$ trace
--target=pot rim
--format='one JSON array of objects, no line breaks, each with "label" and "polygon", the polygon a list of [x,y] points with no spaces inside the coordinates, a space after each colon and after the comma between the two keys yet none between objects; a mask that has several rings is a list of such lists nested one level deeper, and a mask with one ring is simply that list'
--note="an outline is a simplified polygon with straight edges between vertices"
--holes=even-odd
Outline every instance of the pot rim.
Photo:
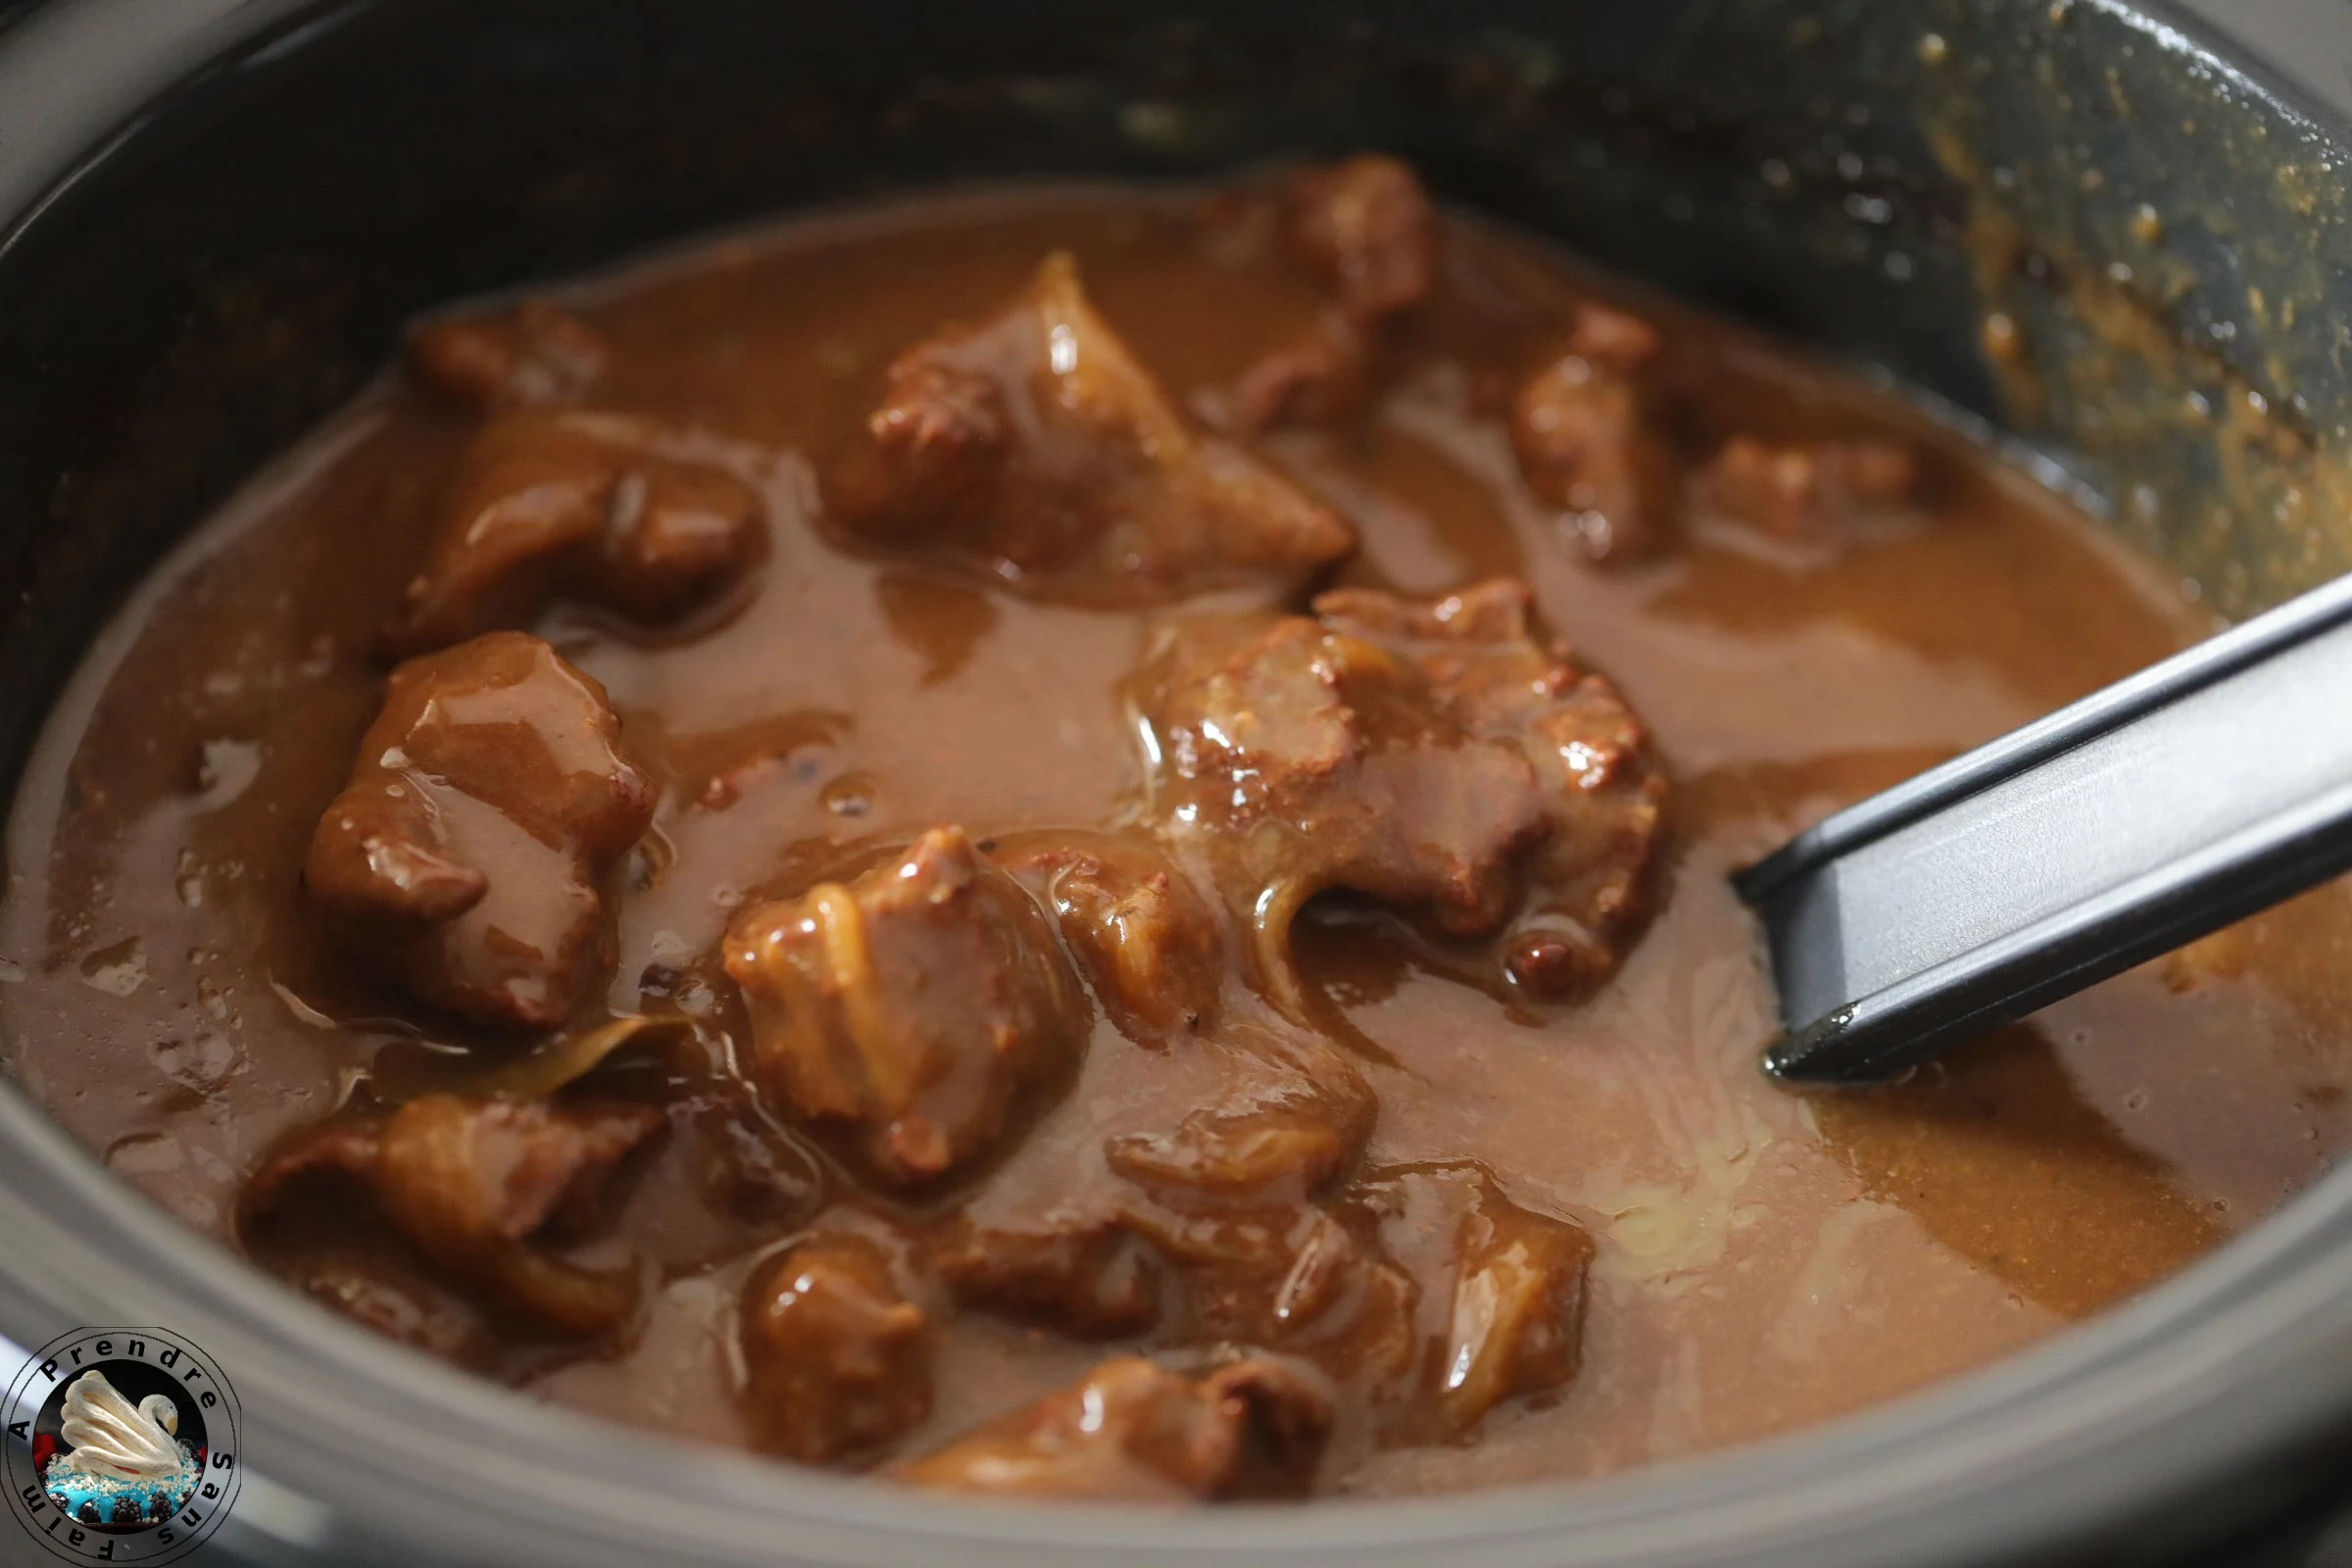
[{"label": "pot rim", "polygon": [[[2183,1543],[2200,1491],[2309,1441],[2352,1411],[2352,1167],[2335,1169],[2252,1229],[2145,1294],[2011,1356],[1883,1404],[1748,1445],[1595,1479],[1524,1484],[1429,1499],[1324,1499],[1311,1508],[1239,1507],[1169,1515],[1080,1504],[1019,1507],[974,1503],[776,1463],[543,1405],[386,1342],[311,1303],[121,1184],[10,1084],[0,1081],[0,1143],[11,1174],[0,1200],[0,1330],[28,1345],[86,1323],[153,1322],[193,1337],[235,1377],[254,1465],[230,1527],[256,1550],[330,1552],[334,1560],[560,1560],[570,1563],[794,1561],[878,1563],[948,1552],[972,1565],[1279,1559],[1287,1562],[1545,1564],[1934,1564],[2008,1556],[2090,1537],[2132,1516]],[[165,17],[68,0],[0,26],[0,255],[71,184],[125,145],[174,92],[214,73],[269,58],[365,9],[367,0],[183,0]],[[2180,69],[2203,73],[2312,137],[2352,151],[2352,123],[2170,0],[2081,0],[2132,27]]]}]

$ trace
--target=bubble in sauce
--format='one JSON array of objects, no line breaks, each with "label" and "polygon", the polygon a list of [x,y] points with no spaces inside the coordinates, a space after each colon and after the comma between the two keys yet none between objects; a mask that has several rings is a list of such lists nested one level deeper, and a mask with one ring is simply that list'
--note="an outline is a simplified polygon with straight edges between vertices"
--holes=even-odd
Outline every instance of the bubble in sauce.
[{"label": "bubble in sauce", "polygon": [[819,797],[826,809],[838,817],[861,817],[872,809],[875,793],[875,782],[870,774],[860,771],[853,771],[839,776],[825,785]]},{"label": "bubble in sauce", "polygon": [[248,789],[258,775],[261,767],[261,748],[254,742],[224,737],[203,741],[198,771],[198,810],[213,810],[232,803]]},{"label": "bubble in sauce", "polygon": [[242,1054],[234,1043],[222,1035],[207,1031],[185,1039],[174,1036],[153,1042],[148,1049],[149,1060],[167,1077],[182,1087],[198,1093],[208,1093],[220,1087],[241,1064]]},{"label": "bubble in sauce", "polygon": [[137,992],[148,978],[148,961],[139,940],[133,936],[92,952],[81,960],[78,971],[84,983],[93,989],[120,998],[126,998]]}]

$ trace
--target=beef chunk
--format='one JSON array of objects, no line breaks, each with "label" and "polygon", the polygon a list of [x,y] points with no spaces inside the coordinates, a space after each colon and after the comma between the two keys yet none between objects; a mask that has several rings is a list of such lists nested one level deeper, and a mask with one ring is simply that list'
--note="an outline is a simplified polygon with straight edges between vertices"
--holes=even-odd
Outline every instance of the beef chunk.
[{"label": "beef chunk", "polygon": [[424,1278],[409,1278],[380,1259],[329,1258],[302,1271],[295,1282],[304,1293],[383,1337],[462,1366],[484,1370],[496,1364],[496,1345],[490,1328],[480,1312],[461,1297]]},{"label": "beef chunk", "polygon": [[1583,993],[1610,975],[1646,916],[1649,873],[1662,824],[1667,784],[1641,721],[1606,678],[1580,670],[1563,651],[1540,647],[1529,634],[1529,590],[1515,581],[1494,580],[1436,601],[1416,602],[1370,590],[1338,591],[1318,598],[1315,606],[1327,625],[1374,637],[1422,671],[1443,710],[1473,734],[1512,738],[1534,764],[1544,805],[1544,832],[1530,864],[1532,893],[1503,937],[1504,966],[1509,978],[1540,999],[1560,1000]]},{"label": "beef chunk", "polygon": [[618,723],[600,685],[533,636],[501,631],[403,664],[392,673],[382,710],[364,738],[349,785],[323,812],[304,871],[309,891],[359,955],[381,962],[420,1000],[487,1024],[521,1029],[554,1028],[604,979],[612,956],[601,882],[612,864],[640,838],[652,817],[653,791],[619,750]]},{"label": "beef chunk", "polygon": [[1234,1193],[1259,1194],[1273,1187],[1290,1186],[1304,1190],[1320,1186],[1352,1159],[1360,1145],[1356,1126],[1329,1115],[1327,1107],[1306,1099],[1270,1095],[1242,1108],[1203,1109],[1190,1114],[1169,1133],[1124,1133],[1105,1147],[1110,1168],[1166,1200],[1220,1197]]},{"label": "beef chunk", "polygon": [[241,1210],[249,1217],[268,1216],[317,1182],[347,1176],[368,1184],[373,1181],[381,1149],[384,1114],[338,1115],[310,1125],[279,1142],[250,1175],[240,1196]]},{"label": "beef chunk", "polygon": [[1552,787],[1551,831],[1536,863],[1537,897],[1506,939],[1505,971],[1514,982],[1540,999],[1560,1000],[1586,993],[1610,976],[1646,916],[1650,866],[1662,827],[1666,781],[1649,752],[1646,731],[1610,683],[1597,675],[1582,675],[1564,687],[1550,708],[1528,720],[1529,745]]},{"label": "beef chunk", "polygon": [[1374,1405],[1386,1405],[1415,1392],[1421,1333],[1414,1312],[1422,1288],[1385,1253],[1376,1228],[1363,1213],[1344,1205],[1316,1204],[1293,1208],[1189,1215],[1153,1226],[1153,1238],[1183,1289],[1160,1340],[1181,1345],[1257,1344],[1310,1362]]},{"label": "beef chunk", "polygon": [[1372,326],[1426,301],[1435,283],[1439,244],[1436,215],[1413,170],[1397,160],[1378,155],[1363,155],[1305,171],[1293,179],[1287,193],[1289,234],[1296,253],[1324,278],[1347,317],[1359,325]]},{"label": "beef chunk", "polygon": [[1912,499],[1917,479],[1915,461],[1904,448],[1878,441],[1838,441],[1776,445],[1741,434],[1726,442],[1698,476],[1695,487],[1700,505],[1717,517],[1747,526],[1778,540],[1795,542],[1831,541],[1871,515],[1901,508]]},{"label": "beef chunk", "polygon": [[1352,533],[1335,514],[1237,447],[1192,428],[1085,297],[1073,260],[1056,253],[1018,301],[975,329],[947,331],[903,353],[888,373],[884,402],[826,476],[830,525],[853,545],[940,559],[1037,597],[1107,604],[1145,603],[1219,586],[1294,587],[1352,549]]},{"label": "beef chunk", "polygon": [[875,1448],[919,1424],[929,1413],[932,1396],[931,1343],[924,1312],[902,1294],[883,1250],[862,1236],[819,1235],[797,1242],[755,1273],[744,1294],[741,1327],[749,1408],[766,1448],[805,1463],[821,1463]]},{"label": "beef chunk", "polygon": [[1091,1028],[1091,1009],[1047,916],[1019,882],[980,855],[960,828],[931,830],[903,856],[848,883],[826,882],[794,899],[759,905],[741,913],[726,935],[726,966],[750,1004],[760,1082],[778,1102],[830,1135],[866,1175],[896,1187],[923,1183],[991,1152],[1020,1117],[1068,1081]]},{"label": "beef chunk", "polygon": [[481,429],[460,466],[422,568],[408,586],[406,611],[389,635],[395,651],[414,652],[442,647],[489,629],[527,625],[552,595],[580,599],[643,623],[662,624],[710,602],[750,568],[762,540],[761,497],[742,476],[691,453],[706,450],[691,435],[640,420],[589,414],[529,412],[502,416]]},{"label": "beef chunk", "polygon": [[1318,1204],[1355,1169],[1377,1109],[1371,1090],[1348,1059],[1320,1041],[1237,1025],[1219,1038],[1188,1047],[1223,1056],[1222,1088],[1208,1103],[1192,1105],[1165,1124],[1111,1134],[1102,1148],[1105,1171],[1064,1181],[1025,1179],[1011,1196],[1002,1183],[982,1193],[949,1228],[938,1255],[943,1275],[966,1305],[1082,1335],[1144,1334],[1162,1346],[1266,1345],[1308,1357],[1337,1377],[1391,1378],[1412,1362],[1411,1286],[1348,1235],[1328,1234],[1332,1221]]},{"label": "beef chunk", "polygon": [[598,1333],[624,1320],[635,1300],[636,1272],[594,1273],[561,1262],[523,1243],[542,1229],[576,1215],[620,1159],[664,1125],[661,1112],[642,1106],[578,1107],[432,1096],[403,1105],[384,1125],[377,1167],[377,1196],[391,1221],[428,1259],[454,1274],[476,1282],[504,1304],[567,1333]]},{"label": "beef chunk", "polygon": [[1309,334],[1257,360],[1234,385],[1231,402],[1234,422],[1254,433],[1281,424],[1329,422],[1354,414],[1368,403],[1394,358],[1403,319],[1427,301],[1435,286],[1439,236],[1434,210],[1410,168],[1395,160],[1373,155],[1310,169],[1293,177],[1283,195],[1283,226],[1291,248],[1329,292],[1330,301]]},{"label": "beef chunk", "polygon": [[1223,941],[1216,919],[1191,881],[1148,841],[1109,834],[1059,833],[1023,835],[1002,842],[991,857],[1034,889],[1057,918],[1064,943],[1115,1026],[1138,1043],[1152,1044],[1214,1026],[1224,963]]},{"label": "beef chunk", "polygon": [[1174,1288],[1162,1327],[1162,1342],[1188,1345],[1257,1344],[1304,1358],[1376,1399],[1396,1393],[1414,1364],[1413,1283],[1385,1256],[1374,1226],[1334,1199],[1359,1162],[1378,1108],[1368,1086],[1345,1056],[1321,1042],[1294,1042],[1287,1048],[1260,1042],[1253,1062],[1238,1062],[1224,1097],[1186,1115],[1171,1131],[1115,1137],[1104,1149],[1109,1164],[1140,1196],[1127,1206],[1128,1223],[1151,1240]]},{"label": "beef chunk", "polygon": [[1641,317],[1588,300],[1577,303],[1566,351],[1606,371],[1627,376],[1655,363],[1663,346],[1656,327]]},{"label": "beef chunk", "polygon": [[1456,1232],[1460,1254],[1434,1397],[1440,1419],[1453,1431],[1468,1431],[1502,1399],[1556,1391],[1573,1377],[1580,1363],[1584,1279],[1594,1246],[1583,1228],[1509,1203],[1490,1187],[1471,1200]]},{"label": "beef chunk", "polygon": [[[905,350],[888,368],[883,402],[865,421],[865,441],[853,445],[828,475],[827,500],[839,521],[856,537],[885,544],[936,536],[956,550],[987,549],[1025,427],[1040,416],[1016,421],[1014,407],[1034,377],[1055,373],[1051,364],[1041,372],[1029,337],[1044,330],[1019,304],[968,336],[952,330]],[[1049,560],[1054,547],[1076,541],[1014,539],[1018,518],[1004,523],[1008,549],[1016,545]],[[991,364],[990,348],[1012,360],[1005,365]]]},{"label": "beef chunk", "polygon": [[411,333],[407,351],[412,373],[435,392],[454,401],[482,409],[544,407],[577,402],[602,372],[609,353],[601,335],[579,318],[549,302],[532,300],[492,315],[444,318],[422,324]]},{"label": "beef chunk", "polygon": [[1077,1383],[922,1457],[895,1465],[889,1473],[898,1479],[946,1490],[1012,1496],[1050,1496],[1140,1501],[1301,1495],[1309,1487],[1334,1416],[1330,1399],[1309,1376],[1278,1360],[1247,1357],[1199,1374],[1174,1371],[1138,1356],[1106,1360]]},{"label": "beef chunk", "polygon": [[1163,1298],[1163,1270],[1157,1253],[1127,1218],[1095,1204],[1028,1226],[982,1224],[958,1215],[935,1238],[931,1257],[941,1276],[961,1303],[1084,1338],[1108,1338],[1139,1334],[1159,1320]]},{"label": "beef chunk", "polygon": [[1497,927],[1512,906],[1517,859],[1544,832],[1544,807],[1533,766],[1515,743],[1474,735],[1443,711],[1420,669],[1367,639],[1301,616],[1264,621],[1200,621],[1174,627],[1141,681],[1138,699],[1157,755],[1155,812],[1176,841],[1206,858],[1234,915],[1256,924],[1260,979],[1280,993],[1288,975],[1288,930],[1296,912],[1320,892],[1342,887],[1427,916],[1444,931],[1472,936]]},{"label": "beef chunk", "polygon": [[1421,1312],[1428,1350],[1421,1376],[1426,1415],[1405,1412],[1399,1437],[1458,1439],[1472,1432],[1490,1409],[1511,1397],[1548,1395],[1568,1383],[1579,1366],[1586,1273],[1594,1246],[1581,1226],[1515,1204],[1482,1165],[1461,1162],[1398,1166],[1370,1174],[1350,1196],[1350,1202],[1376,1217],[1385,1248],[1424,1285]]},{"label": "beef chunk", "polygon": [[371,1195],[384,1219],[434,1267],[479,1292],[489,1303],[556,1333],[584,1337],[613,1330],[632,1315],[640,1286],[635,1268],[593,1270],[561,1260],[534,1242],[582,1227],[621,1160],[665,1124],[660,1112],[645,1106],[513,1102],[433,1094],[385,1114],[335,1119],[305,1131],[267,1159],[248,1184],[244,1201],[249,1224],[258,1224],[305,1188],[329,1175],[357,1182]]},{"label": "beef chunk", "polygon": [[[1377,1232],[1350,1207],[1326,1205],[1312,1211],[1288,1235],[1281,1274],[1270,1290],[1233,1291],[1203,1300],[1200,1309],[1205,1319],[1254,1324],[1254,1337],[1310,1359],[1362,1387],[1376,1402],[1394,1401],[1418,1350],[1414,1317],[1422,1287],[1383,1251]],[[1224,1307],[1221,1314],[1207,1309],[1211,1302]]]},{"label": "beef chunk", "polygon": [[1225,1100],[1191,1111],[1170,1131],[1126,1133],[1110,1140],[1104,1151],[1110,1168],[1168,1207],[1179,1209],[1239,1203],[1293,1209],[1353,1167],[1372,1130],[1378,1106],[1368,1083],[1345,1056],[1324,1043],[1250,1030],[1220,1043],[1235,1061]]},{"label": "beef chunk", "polygon": [[1235,383],[1231,393],[1231,418],[1240,430],[1253,434],[1284,425],[1330,423],[1360,412],[1370,401],[1380,377],[1385,342],[1368,335],[1335,306],[1319,315],[1314,330],[1300,340],[1276,349],[1251,364]]},{"label": "beef chunk", "polygon": [[1540,499],[1570,514],[1578,540],[1590,560],[1620,563],[1656,552],[1671,529],[1677,483],[1673,454],[1658,430],[1637,374],[1658,352],[1656,331],[1640,318],[1589,304],[1580,308],[1567,352],[1529,377],[1518,392],[1511,431],[1522,474]]},{"label": "beef chunk", "polygon": [[1045,1197],[1033,1208],[987,1189],[944,1232],[932,1255],[962,1303],[1083,1337],[1132,1336],[1164,1351],[1253,1345],[1310,1364],[1371,1409],[1374,1431],[1385,1442],[1455,1441],[1473,1431],[1489,1408],[1515,1396],[1544,1396],[1567,1383],[1578,1366],[1583,1283],[1592,1245],[1577,1224],[1515,1204],[1483,1167],[1462,1162],[1357,1170],[1376,1106],[1369,1089],[1344,1056],[1323,1043],[1244,1034],[1231,1050],[1230,1089],[1164,1131],[1115,1135],[1104,1149],[1110,1179],[1027,1184]]},{"label": "beef chunk", "polygon": [[1421,1339],[1412,1314],[1418,1288],[1384,1254],[1373,1219],[1348,1203],[1327,1152],[1277,1148],[1260,1158],[1210,1163],[1170,1133],[1189,1160],[1114,1161],[1132,1166],[1073,1182],[1067,1191],[1028,1202],[988,1194],[950,1228],[939,1255],[944,1276],[964,1305],[1084,1337],[1131,1336],[1164,1349],[1250,1343],[1308,1360],[1332,1377],[1375,1396],[1409,1389]]},{"label": "beef chunk", "polygon": [[1288,925],[1307,901],[1328,889],[1347,889],[1422,917],[1447,937],[1503,935],[1509,974],[1540,997],[1566,998],[1606,976],[1637,930],[1665,790],[1639,722],[1608,683],[1529,637],[1525,586],[1496,581],[1431,603],[1366,590],[1338,591],[1314,601],[1320,619],[1193,622],[1172,628],[1136,693],[1156,772],[1154,810],[1172,841],[1206,863],[1235,916],[1253,922],[1260,984],[1295,1016],[1298,1005],[1288,958]]}]

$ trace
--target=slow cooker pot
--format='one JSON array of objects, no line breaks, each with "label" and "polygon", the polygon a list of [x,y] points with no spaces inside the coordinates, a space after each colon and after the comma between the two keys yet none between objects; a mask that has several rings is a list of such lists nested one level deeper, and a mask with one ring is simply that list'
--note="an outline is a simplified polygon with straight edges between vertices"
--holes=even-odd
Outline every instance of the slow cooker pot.
[{"label": "slow cooker pot", "polygon": [[[1642,7],[1467,0],[1446,7],[1200,2],[1179,17],[1139,6],[894,0],[832,8],[762,0],[176,0],[169,7],[89,1],[0,13],[0,777],[15,778],[48,704],[127,586],[230,486],[382,366],[409,312],[765,215],[913,186],[1049,176],[1191,177],[1285,156],[1383,147],[1413,159],[1444,195],[1555,235],[1604,262],[1874,368],[2002,440],[2232,613],[2352,567],[2352,130],[2168,7],[2109,0],[1663,0]],[[120,1187],[13,1090],[0,1085],[0,1333],[27,1347],[83,1324],[161,1324],[200,1344],[231,1374],[243,1406],[246,1490],[210,1552],[265,1564],[974,1563],[1930,1564],[2251,1553],[2308,1540],[2324,1498],[2261,1549],[2230,1534],[2310,1495],[2352,1434],[2352,1170],[2337,1173],[2180,1278],[2026,1355],[1832,1427],[1613,1480],[1418,1501],[1157,1515],[975,1507],[693,1447],[531,1404],[383,1343],[299,1299]]]}]

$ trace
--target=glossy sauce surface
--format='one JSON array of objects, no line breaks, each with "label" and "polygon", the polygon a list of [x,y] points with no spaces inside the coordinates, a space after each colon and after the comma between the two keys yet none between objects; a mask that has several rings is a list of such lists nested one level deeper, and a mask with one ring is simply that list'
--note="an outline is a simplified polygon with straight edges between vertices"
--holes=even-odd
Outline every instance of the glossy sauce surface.
[{"label": "glossy sauce surface", "polygon": [[[1644,718],[1674,787],[1651,924],[1597,993],[1554,1006],[1461,983],[1402,931],[1330,908],[1298,929],[1301,971],[1361,1038],[1344,1042],[1379,1100],[1370,1163],[1480,1160],[1521,1204],[1574,1221],[1593,1239],[1579,1371],[1561,1390],[1489,1412],[1475,1441],[1393,1446],[1335,1439],[1318,1491],[1395,1494],[1609,1471],[1754,1438],[1882,1399],[1994,1357],[2164,1277],[2322,1170],[2347,1137],[2343,899],[2332,888],[2069,1002],[1886,1093],[1798,1098],[1757,1073],[1772,1009],[1751,928],[1725,875],[1822,814],[2163,656],[2208,624],[2056,500],[1899,404],[1707,319],[1643,302],[1663,330],[1687,452],[1743,431],[1772,441],[1875,435],[1918,454],[1922,514],[1822,551],[1696,524],[1656,559],[1596,568],[1513,461],[1509,400],[1598,284],[1534,242],[1448,219],[1439,287],[1360,415],[1262,436],[1256,449],[1353,524],[1361,545],[1335,580],[1427,596],[1500,574],[1527,580],[1539,614]],[[873,406],[890,357],[948,322],[988,317],[1056,249],[1075,254],[1095,304],[1176,403],[1210,414],[1256,359],[1312,329],[1319,296],[1261,237],[1200,219],[1192,198],[1049,189],[795,223],[682,254],[564,296],[611,347],[594,407],[684,426],[753,454],[767,532],[760,564],[723,604],[662,635],[559,604],[533,627],[610,693],[627,753],[656,792],[652,835],[618,867],[611,1014],[687,1018],[691,1034],[611,1058],[615,1091],[668,1108],[670,1126],[586,1260],[641,1254],[654,1274],[640,1321],[588,1346],[498,1332],[441,1348],[542,1397],[702,1439],[753,1443],[733,1336],[745,1279],[845,1188],[828,1155],[773,1116],[744,1111],[745,1018],[716,956],[738,909],[951,821],[980,838],[1124,821],[1147,787],[1128,685],[1163,608],[1086,608],[992,590],[951,570],[848,553],[817,532],[818,466]],[[383,696],[379,631],[396,613],[475,418],[395,376],[262,477],[150,580],[59,710],[16,801],[0,927],[0,1015],[9,1071],[113,1170],[202,1232],[235,1242],[239,1187],[275,1141],[352,1099],[476,1081],[521,1048],[425,1017],[326,939],[302,891],[305,848]],[[1142,1051],[1099,1018],[1079,1074],[983,1194],[1047,1179],[1110,1127],[1166,1124],[1215,1092],[1213,1057]],[[1069,1382],[1107,1348],[968,1311],[940,1320],[935,1395],[910,1453]]]}]

